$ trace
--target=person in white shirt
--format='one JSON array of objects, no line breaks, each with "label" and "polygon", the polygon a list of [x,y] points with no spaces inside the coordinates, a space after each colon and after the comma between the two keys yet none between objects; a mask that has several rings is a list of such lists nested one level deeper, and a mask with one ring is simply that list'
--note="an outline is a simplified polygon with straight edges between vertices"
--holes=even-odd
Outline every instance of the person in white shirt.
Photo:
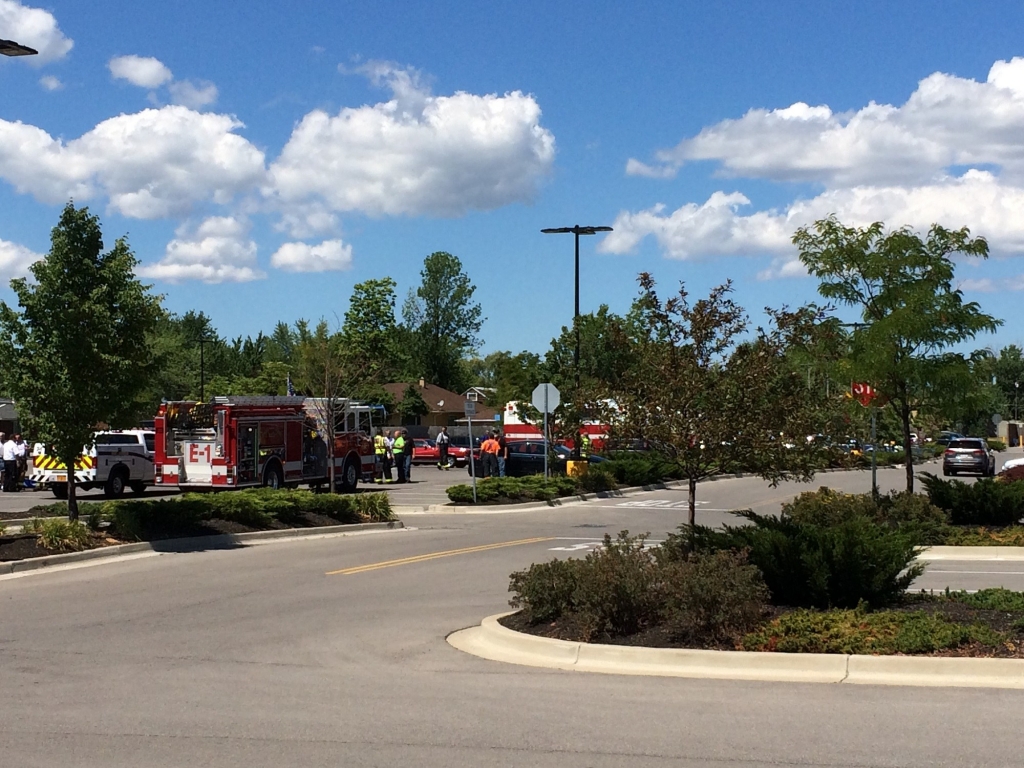
[{"label": "person in white shirt", "polygon": [[16,490],[15,486],[16,478],[18,473],[17,462],[17,445],[13,437],[3,443],[3,450],[2,452],[4,464],[3,471],[3,490],[6,492],[12,492]]},{"label": "person in white shirt", "polygon": [[24,486],[23,481],[27,471],[27,464],[28,446],[20,434],[15,434],[13,439],[15,443],[15,455],[17,471],[15,479],[15,490],[18,491],[22,490]]}]

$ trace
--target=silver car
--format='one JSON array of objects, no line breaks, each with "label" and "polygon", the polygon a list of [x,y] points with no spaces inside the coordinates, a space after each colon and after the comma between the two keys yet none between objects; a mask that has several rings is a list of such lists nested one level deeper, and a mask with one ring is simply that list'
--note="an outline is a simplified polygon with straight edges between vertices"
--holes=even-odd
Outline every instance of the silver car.
[{"label": "silver car", "polygon": [[974,473],[983,476],[993,476],[995,472],[996,457],[984,439],[974,438],[958,438],[950,440],[943,456],[943,475],[947,476],[965,472]]}]

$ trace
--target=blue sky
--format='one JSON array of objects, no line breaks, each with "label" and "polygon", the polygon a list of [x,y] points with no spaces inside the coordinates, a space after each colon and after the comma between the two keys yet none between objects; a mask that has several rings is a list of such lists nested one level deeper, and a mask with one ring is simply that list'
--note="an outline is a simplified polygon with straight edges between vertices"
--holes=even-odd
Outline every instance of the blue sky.
[{"label": "blue sky", "polygon": [[542,227],[588,224],[614,225],[614,235],[583,240],[582,310],[604,303],[625,312],[639,271],[651,271],[667,292],[684,279],[693,295],[729,278],[756,321],[760,307],[814,300],[816,283],[801,274],[788,239],[795,228],[833,211],[850,223],[968,226],[991,241],[992,259],[958,271],[965,294],[1007,323],[978,346],[1024,342],[1024,314],[1016,311],[1024,288],[1024,58],[1024,9],[1019,2],[480,3],[220,2],[49,2],[0,0],[0,35],[39,47],[36,59],[0,59],[0,280],[5,282],[48,248],[49,231],[69,196],[100,214],[108,240],[127,232],[145,275],[173,311],[204,310],[226,336],[269,331],[278,320],[342,318],[353,283],[389,274],[398,281],[400,303],[430,251],[448,250],[461,258],[485,308],[484,349],[542,350],[572,315],[572,238],[539,234]]}]

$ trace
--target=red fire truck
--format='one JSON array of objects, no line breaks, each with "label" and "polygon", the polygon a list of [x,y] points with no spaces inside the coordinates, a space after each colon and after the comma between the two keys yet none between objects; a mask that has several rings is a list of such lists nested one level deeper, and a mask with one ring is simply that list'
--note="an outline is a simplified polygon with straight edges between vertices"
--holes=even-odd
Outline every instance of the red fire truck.
[{"label": "red fire truck", "polygon": [[325,413],[334,414],[336,423],[334,446],[335,482],[341,489],[352,491],[360,479],[373,480],[375,458],[371,440],[373,411],[370,407],[339,398],[331,408],[325,408],[323,400],[313,398],[266,396],[262,397],[215,397],[211,402],[177,401],[162,403],[155,419],[155,485],[190,490],[212,489],[223,490],[258,486],[295,487],[301,484],[317,487],[329,482],[328,455],[324,424]]}]

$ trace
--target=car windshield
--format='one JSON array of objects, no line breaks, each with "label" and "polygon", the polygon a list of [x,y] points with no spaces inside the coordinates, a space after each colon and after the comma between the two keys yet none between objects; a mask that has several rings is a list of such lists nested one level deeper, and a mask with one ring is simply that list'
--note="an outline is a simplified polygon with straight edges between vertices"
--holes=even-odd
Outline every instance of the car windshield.
[{"label": "car windshield", "polygon": [[985,448],[981,440],[973,440],[955,439],[950,441],[949,446],[950,449],[982,450]]}]

